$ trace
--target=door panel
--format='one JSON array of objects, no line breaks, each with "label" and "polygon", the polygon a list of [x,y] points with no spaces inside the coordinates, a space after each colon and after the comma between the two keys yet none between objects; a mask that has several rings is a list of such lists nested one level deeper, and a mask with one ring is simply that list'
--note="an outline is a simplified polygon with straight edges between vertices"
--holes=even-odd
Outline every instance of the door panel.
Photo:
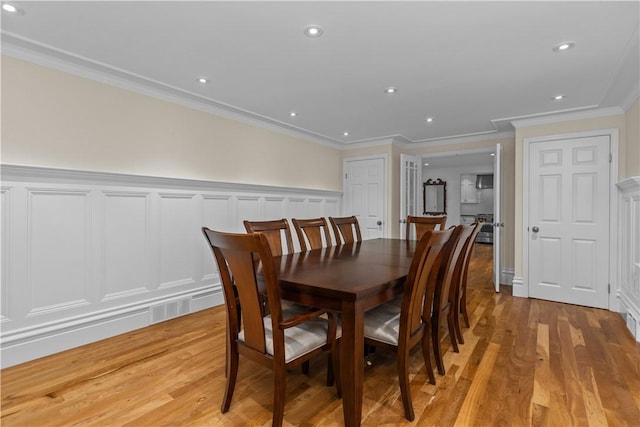
[{"label": "door panel", "polygon": [[501,264],[501,232],[504,225],[502,221],[501,209],[502,205],[502,192],[501,188],[502,170],[502,148],[501,144],[497,144],[494,159],[494,216],[493,257],[493,274],[495,291],[499,292],[502,269]]},{"label": "door panel", "polygon": [[345,215],[355,215],[359,220],[363,239],[370,239],[383,237],[384,211],[384,188],[385,182],[383,158],[375,158],[360,160],[349,160],[345,161],[346,181],[344,198],[345,202]]},{"label": "door panel", "polygon": [[421,160],[419,156],[413,156],[405,154],[401,154],[401,181],[400,185],[401,189],[400,196],[401,196],[399,217],[400,221],[400,238],[404,239],[406,231],[406,221],[407,215],[411,215],[416,216],[422,214],[422,209],[419,210],[419,191],[421,179]]},{"label": "door panel", "polygon": [[610,145],[608,136],[591,137],[534,143],[530,144],[529,232],[529,266],[530,296],[563,302],[603,308],[608,308],[609,246],[609,159]]}]

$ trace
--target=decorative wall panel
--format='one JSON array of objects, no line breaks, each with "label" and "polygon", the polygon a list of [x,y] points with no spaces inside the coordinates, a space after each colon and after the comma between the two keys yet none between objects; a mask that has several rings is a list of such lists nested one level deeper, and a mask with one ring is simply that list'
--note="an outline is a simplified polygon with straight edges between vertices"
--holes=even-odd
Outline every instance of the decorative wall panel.
[{"label": "decorative wall panel", "polygon": [[229,232],[244,232],[243,219],[263,220],[276,218],[315,217],[340,214],[341,192],[238,184],[3,165],[0,193],[0,230],[2,234],[0,316],[2,327],[0,335],[2,367],[6,367],[223,303],[219,279],[213,258],[201,232],[202,226]]},{"label": "decorative wall panel", "polygon": [[128,295],[147,292],[151,289],[149,268],[151,263],[150,255],[149,204],[149,193],[129,192],[103,192],[104,198],[102,237],[102,279],[104,284],[103,299],[107,300],[120,298]]},{"label": "decorative wall panel", "polygon": [[618,296],[620,303],[620,308],[625,317],[628,328],[640,343],[640,177],[631,177],[617,184],[620,191],[619,204],[619,264],[618,269],[619,285]]}]

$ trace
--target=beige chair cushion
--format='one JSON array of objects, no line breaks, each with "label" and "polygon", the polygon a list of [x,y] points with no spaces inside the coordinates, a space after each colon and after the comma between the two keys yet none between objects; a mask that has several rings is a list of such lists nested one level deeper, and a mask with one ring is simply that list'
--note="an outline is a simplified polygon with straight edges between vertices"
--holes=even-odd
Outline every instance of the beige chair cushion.
[{"label": "beige chair cushion", "polygon": [[[327,335],[328,321],[323,318],[314,318],[299,325],[284,330],[285,340],[285,362],[287,363],[296,358],[302,355],[310,352],[324,345],[327,340]],[[265,342],[267,354],[274,355],[271,315],[264,317],[263,322],[265,329]],[[239,341],[244,341],[244,331],[242,329],[238,336]],[[337,338],[341,337],[341,329],[338,325],[337,332]]]},{"label": "beige chair cushion", "polygon": [[364,322],[364,337],[376,340],[393,345],[398,345],[398,338],[400,322],[400,318],[402,297],[401,296],[391,301],[366,312]]}]

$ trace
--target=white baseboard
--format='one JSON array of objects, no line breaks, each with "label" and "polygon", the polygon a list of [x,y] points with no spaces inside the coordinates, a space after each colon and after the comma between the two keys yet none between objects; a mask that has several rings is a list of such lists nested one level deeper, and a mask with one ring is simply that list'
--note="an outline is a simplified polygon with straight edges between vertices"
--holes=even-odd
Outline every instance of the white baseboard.
[{"label": "white baseboard", "polygon": [[503,268],[501,274],[500,283],[503,284],[511,285],[513,284],[514,274],[514,269],[512,268]]},{"label": "white baseboard", "polygon": [[624,318],[628,329],[637,342],[640,342],[640,309],[633,304],[623,293],[618,296],[620,311]]},{"label": "white baseboard", "polygon": [[[187,294],[176,295],[109,311],[76,318],[65,319],[52,324],[21,330],[13,331],[3,336],[1,369],[39,358],[128,332],[180,316],[188,314],[219,305],[224,303],[221,289],[217,286],[217,290],[205,289]],[[189,302],[182,307],[191,307],[188,312],[166,309],[175,306],[180,302]],[[162,317],[158,317],[158,307],[162,307]]]}]

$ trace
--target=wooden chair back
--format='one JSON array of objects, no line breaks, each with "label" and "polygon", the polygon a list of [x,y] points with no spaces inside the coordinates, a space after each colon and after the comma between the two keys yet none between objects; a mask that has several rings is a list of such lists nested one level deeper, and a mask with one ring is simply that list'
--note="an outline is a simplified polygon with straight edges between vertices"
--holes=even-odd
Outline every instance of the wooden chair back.
[{"label": "wooden chair back", "polygon": [[271,249],[273,256],[279,256],[286,253],[290,253],[294,252],[292,234],[287,220],[284,218],[279,220],[257,221],[250,221],[246,220],[243,222],[245,228],[248,233],[260,232],[266,237]]},{"label": "wooden chair back", "polygon": [[456,335],[459,342],[463,344],[464,340],[460,326],[459,314],[462,314],[465,320],[466,326],[469,328],[470,324],[466,306],[466,298],[467,276],[471,257],[475,243],[476,238],[482,227],[482,223],[474,223],[464,228],[470,228],[471,232],[468,237],[463,249],[463,255],[461,255],[461,265],[451,285],[450,298],[452,306],[451,310],[454,317],[454,323]]},{"label": "wooden chair back", "polygon": [[323,216],[319,218],[309,219],[299,219],[293,218],[292,221],[298,237],[301,249],[303,251],[310,249],[319,249],[326,246],[327,247],[333,246],[333,243],[329,229],[329,225],[327,221]]},{"label": "wooden chair back", "polygon": [[341,239],[343,244],[358,242],[362,241],[361,232],[358,220],[356,216],[351,216],[347,217],[329,217],[330,224],[331,224],[336,241],[336,244],[341,244]]},{"label": "wooden chair back", "polygon": [[[450,338],[454,351],[458,352],[457,343],[454,336],[455,333],[452,320],[449,299],[451,283],[461,266],[459,262],[466,241],[471,230],[466,230],[462,224],[454,227],[450,227],[454,230],[454,234],[443,251],[443,256],[437,276],[436,284],[432,294],[433,300],[429,300],[430,294],[428,293],[425,302],[425,311],[424,316],[430,316],[432,341],[436,363],[438,370],[441,375],[445,373],[439,337],[440,323],[447,316]],[[429,313],[427,313],[427,307],[429,307]]]},{"label": "wooden chair back", "polygon": [[[279,289],[270,246],[266,236],[261,233],[239,234],[223,233],[203,228],[204,233],[212,248],[216,260],[222,283],[229,324],[229,332],[232,337],[237,337],[240,331],[240,326],[236,320],[238,317],[236,301],[241,305],[242,328],[245,332],[244,345],[254,353],[266,355],[265,336],[265,329],[263,320],[262,301],[254,260],[261,259],[261,271],[265,285],[272,317],[280,322],[281,316]],[[237,291],[239,302],[235,298],[234,287]]]},{"label": "wooden chair back", "polygon": [[[415,228],[415,240],[419,240],[426,231],[431,230],[443,230],[445,226],[447,217],[446,216],[430,217],[420,217],[408,215],[406,223],[406,240],[411,240],[412,233],[411,232],[413,228]],[[412,227],[413,223],[414,227]]]},{"label": "wooden chair back", "polygon": [[451,228],[447,230],[425,232],[419,241],[416,251],[413,256],[403,295],[401,312],[399,341],[404,340],[408,342],[425,325],[422,319],[423,313],[423,304],[425,300],[425,293],[435,291],[438,276],[435,272],[439,271],[443,258],[443,252],[451,240],[455,238],[455,229]]}]

